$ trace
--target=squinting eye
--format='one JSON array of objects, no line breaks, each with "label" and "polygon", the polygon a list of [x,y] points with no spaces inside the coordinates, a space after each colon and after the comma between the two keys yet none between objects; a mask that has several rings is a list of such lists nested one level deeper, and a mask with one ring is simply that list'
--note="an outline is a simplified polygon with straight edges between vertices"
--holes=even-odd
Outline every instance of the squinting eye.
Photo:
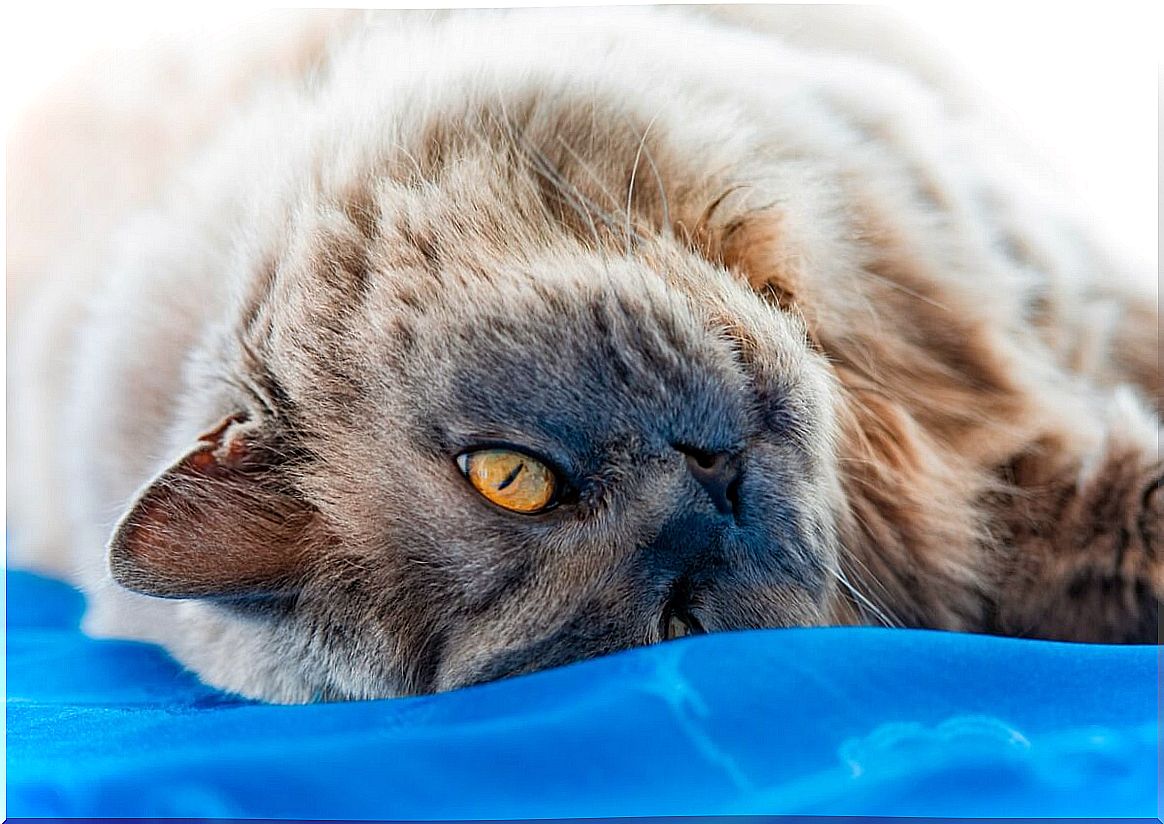
[{"label": "squinting eye", "polygon": [[553,502],[557,483],[553,471],[539,461],[523,453],[502,449],[484,449],[462,453],[456,458],[459,467],[478,492],[494,504],[515,512],[531,514],[544,510]]}]

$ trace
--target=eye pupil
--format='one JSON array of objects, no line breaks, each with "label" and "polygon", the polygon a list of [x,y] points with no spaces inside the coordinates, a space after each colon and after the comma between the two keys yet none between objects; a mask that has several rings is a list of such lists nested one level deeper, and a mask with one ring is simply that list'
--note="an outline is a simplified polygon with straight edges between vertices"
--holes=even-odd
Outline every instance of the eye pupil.
[{"label": "eye pupil", "polygon": [[498,491],[502,491],[512,484],[521,472],[524,467],[524,462],[522,462],[517,464],[507,477],[505,478],[497,488]]}]

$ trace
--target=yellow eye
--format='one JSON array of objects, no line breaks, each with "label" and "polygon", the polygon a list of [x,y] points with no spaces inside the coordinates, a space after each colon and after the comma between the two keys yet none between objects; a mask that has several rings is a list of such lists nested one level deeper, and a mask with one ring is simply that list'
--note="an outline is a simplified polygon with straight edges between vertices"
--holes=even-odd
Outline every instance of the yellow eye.
[{"label": "yellow eye", "polygon": [[557,482],[553,472],[539,461],[523,453],[502,449],[483,449],[462,454],[456,459],[459,467],[478,492],[491,502],[508,510],[530,514],[545,510],[553,500]]}]

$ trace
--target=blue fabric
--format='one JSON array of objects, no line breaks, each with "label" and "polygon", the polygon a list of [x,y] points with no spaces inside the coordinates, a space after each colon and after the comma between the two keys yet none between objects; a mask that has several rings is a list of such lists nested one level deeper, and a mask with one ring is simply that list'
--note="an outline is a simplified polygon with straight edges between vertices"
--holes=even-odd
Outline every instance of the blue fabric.
[{"label": "blue fabric", "polygon": [[1156,816],[1157,799],[1157,649],[1086,646],[917,631],[852,629],[762,631],[693,638],[450,694],[420,698],[298,707],[266,706],[229,697],[199,684],[155,646],[84,638],[77,629],[81,597],[61,584],[26,574],[8,573],[7,813],[14,816],[349,818],[507,818],[800,813],[843,815],[1012,816]]}]

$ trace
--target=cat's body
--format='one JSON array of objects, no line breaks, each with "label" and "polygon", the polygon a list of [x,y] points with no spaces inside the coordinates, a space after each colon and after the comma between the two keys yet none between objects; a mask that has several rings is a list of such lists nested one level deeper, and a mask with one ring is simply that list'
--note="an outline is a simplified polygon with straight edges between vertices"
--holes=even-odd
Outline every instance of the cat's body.
[{"label": "cat's body", "polygon": [[[43,196],[10,203],[9,292],[20,300],[10,344],[10,502],[16,543],[36,565],[74,574],[90,595],[89,630],[161,641],[212,684],[279,701],[439,690],[658,640],[674,612],[688,629],[869,622],[1099,641],[1154,641],[1161,592],[1160,379],[1155,301],[1087,245],[1084,235],[984,144],[971,117],[901,71],[855,58],[787,47],[767,35],[673,10],[596,10],[387,16],[369,28],[352,16],[311,19],[275,49],[277,72],[222,60],[238,73],[169,100],[179,119],[145,165],[123,148],[149,135],[148,99],[104,130],[113,169],[144,169],[142,182],[108,173],[110,215],[90,188],[69,213],[58,201],[82,180],[58,174]],[[545,459],[571,496],[537,516],[505,512],[479,498],[457,471],[459,455],[500,443]],[[37,190],[55,161],[32,121],[22,143],[29,165],[15,192]],[[111,567],[120,584],[177,601],[133,595],[108,580],[103,549],[113,532]]]}]

